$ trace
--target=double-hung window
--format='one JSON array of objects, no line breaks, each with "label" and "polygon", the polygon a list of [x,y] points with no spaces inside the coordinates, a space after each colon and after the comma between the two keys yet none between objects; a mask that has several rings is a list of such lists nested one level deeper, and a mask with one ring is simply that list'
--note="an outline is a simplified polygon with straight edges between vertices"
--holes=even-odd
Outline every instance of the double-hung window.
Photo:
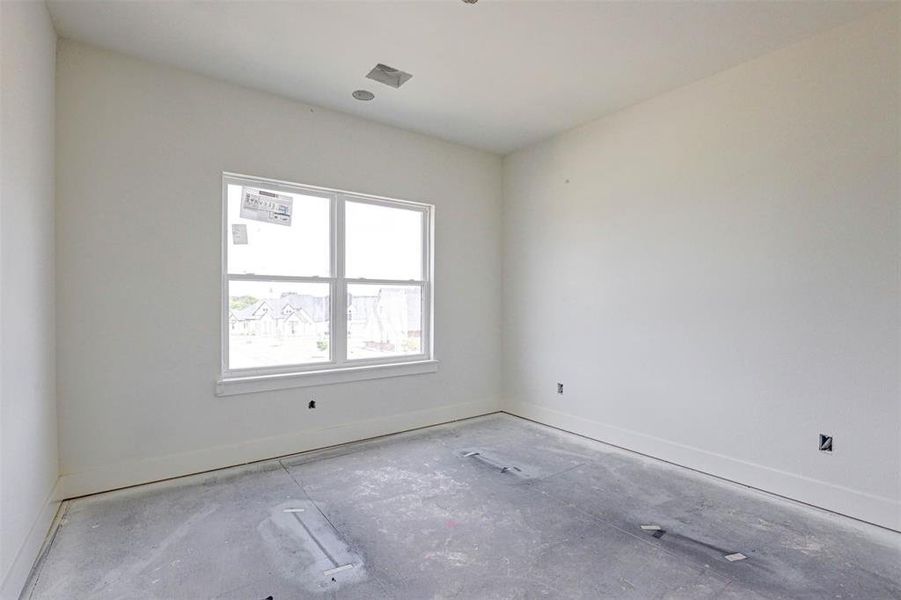
[{"label": "double-hung window", "polygon": [[218,389],[221,394],[435,371],[432,353],[432,235],[433,207],[429,205],[225,173],[223,180],[224,217],[222,375]]}]

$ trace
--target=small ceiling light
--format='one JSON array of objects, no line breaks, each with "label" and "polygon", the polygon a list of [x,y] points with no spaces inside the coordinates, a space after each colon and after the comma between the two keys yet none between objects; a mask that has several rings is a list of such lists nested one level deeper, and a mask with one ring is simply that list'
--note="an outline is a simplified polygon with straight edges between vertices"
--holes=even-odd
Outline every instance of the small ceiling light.
[{"label": "small ceiling light", "polygon": [[479,1],[477,0],[461,0],[465,3],[470,4],[474,4]]},{"label": "small ceiling light", "polygon": [[356,100],[365,101],[370,101],[374,99],[374,94],[370,91],[360,89],[362,90],[357,90],[352,93],[352,95]]}]

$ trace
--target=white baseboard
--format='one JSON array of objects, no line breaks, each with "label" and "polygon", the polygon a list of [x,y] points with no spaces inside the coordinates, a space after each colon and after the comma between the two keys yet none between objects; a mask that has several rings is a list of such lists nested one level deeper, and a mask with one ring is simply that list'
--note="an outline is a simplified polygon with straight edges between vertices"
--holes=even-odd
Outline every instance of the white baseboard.
[{"label": "white baseboard", "polygon": [[745,461],[596,421],[587,419],[529,403],[504,401],[503,408],[505,412],[681,466],[763,491],[897,531],[901,531],[901,502],[885,497],[869,494],[823,481]]},{"label": "white baseboard", "polygon": [[[9,571],[3,575],[2,584],[0,584],[0,600],[17,600],[25,586],[32,568],[41,550],[47,535],[52,525],[61,501],[61,485],[59,477],[53,488],[45,499],[37,517],[33,522],[26,538],[15,552],[15,557]],[[9,539],[3,542],[8,543]]]},{"label": "white baseboard", "polygon": [[141,460],[126,461],[88,470],[61,475],[62,498],[70,498],[257,461],[408,430],[496,412],[500,409],[496,400],[487,401],[457,404],[348,423],[320,429],[314,429],[189,452]]}]

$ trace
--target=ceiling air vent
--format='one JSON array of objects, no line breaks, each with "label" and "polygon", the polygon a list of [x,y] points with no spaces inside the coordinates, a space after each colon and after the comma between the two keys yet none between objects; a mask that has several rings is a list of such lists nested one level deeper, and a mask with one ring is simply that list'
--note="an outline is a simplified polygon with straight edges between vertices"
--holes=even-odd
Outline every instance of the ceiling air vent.
[{"label": "ceiling air vent", "polygon": [[394,88],[399,88],[412,77],[412,75],[389,66],[379,63],[368,73],[366,77]]}]

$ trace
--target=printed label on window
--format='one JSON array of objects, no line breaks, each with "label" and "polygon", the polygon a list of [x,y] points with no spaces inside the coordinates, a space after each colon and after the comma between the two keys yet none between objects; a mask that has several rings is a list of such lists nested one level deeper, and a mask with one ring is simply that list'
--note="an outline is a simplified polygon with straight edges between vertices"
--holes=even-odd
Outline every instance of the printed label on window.
[{"label": "printed label on window", "polygon": [[233,244],[236,245],[247,245],[248,241],[247,224],[232,224]]},{"label": "printed label on window", "polygon": [[290,226],[291,222],[293,199],[292,197],[254,188],[243,187],[242,200],[240,212],[240,217],[268,223]]}]

